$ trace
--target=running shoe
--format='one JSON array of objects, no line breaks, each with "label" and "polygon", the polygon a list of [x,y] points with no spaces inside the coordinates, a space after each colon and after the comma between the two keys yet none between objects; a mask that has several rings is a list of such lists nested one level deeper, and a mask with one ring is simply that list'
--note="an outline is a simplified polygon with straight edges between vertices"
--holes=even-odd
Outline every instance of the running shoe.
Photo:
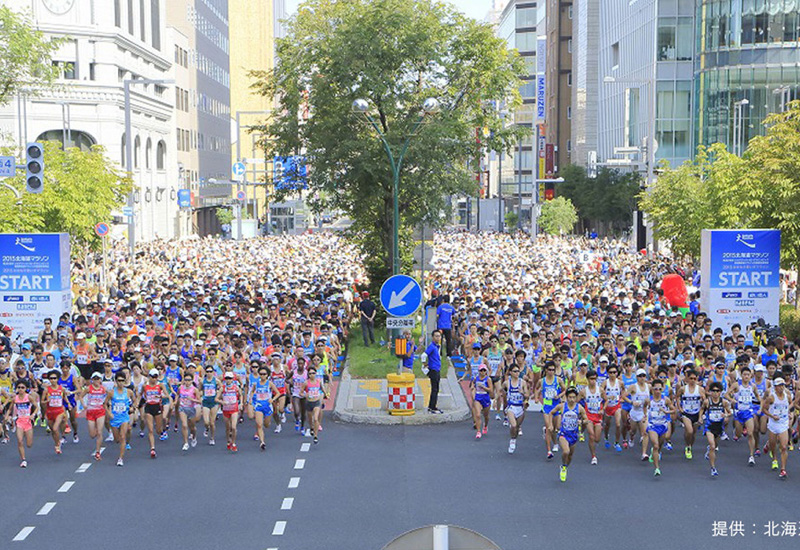
[{"label": "running shoe", "polygon": [[215,446],[215,439],[213,438],[211,438],[208,443],[211,446]]},{"label": "running shoe", "polygon": [[182,446],[182,451],[186,452],[187,451],[189,450],[189,445],[190,444],[186,443]]},{"label": "running shoe", "polygon": [[744,429],[743,427],[742,434],[745,438],[746,437],[748,436],[748,431],[746,427]]},{"label": "running shoe", "polygon": [[548,452],[547,455],[547,460],[552,460],[554,456],[552,452]]},{"label": "running shoe", "polygon": [[70,425],[68,423],[64,430],[64,433],[67,434],[71,433],[72,430]]},{"label": "running shoe", "polygon": [[565,482],[567,478],[567,466],[562,465],[560,471],[560,480],[561,482]]},{"label": "running shoe", "polygon": [[229,450],[231,450],[231,445],[229,442],[227,445],[227,450],[231,451]]},{"label": "running shoe", "polygon": [[105,442],[113,442],[114,440],[113,434],[109,432],[108,436],[105,438]]},{"label": "running shoe", "polygon": [[643,462],[648,461],[650,457],[646,454],[643,454],[641,458],[642,463]]},{"label": "running shoe", "polygon": [[313,438],[313,443],[316,444],[320,443],[319,442],[319,440],[317,436],[315,434]]},{"label": "running shoe", "polygon": [[2,437],[4,438],[0,439],[0,443],[4,444],[8,444],[9,442],[9,438],[7,437]]},{"label": "running shoe", "polygon": [[196,447],[197,443],[197,441],[196,437],[190,437],[190,444],[192,448]]},{"label": "running shoe", "polygon": [[657,477],[661,475],[661,472],[659,468],[655,468],[654,473],[654,477]]},{"label": "running shoe", "polygon": [[617,442],[614,446],[615,451],[617,452],[621,452],[622,450],[622,448],[620,444],[618,443]]},{"label": "running shoe", "polygon": [[209,430],[207,426],[204,430],[204,437],[208,438]]},{"label": "running shoe", "polygon": [[131,450],[131,448],[130,444],[126,444],[126,450]]},{"label": "running shoe", "polygon": [[308,428],[306,428],[304,433],[303,434],[304,437],[311,437],[311,430]]},{"label": "running shoe", "polygon": [[256,434],[258,433],[254,434],[253,439],[254,441],[258,441],[259,439],[258,435]]},{"label": "running shoe", "polygon": [[523,432],[521,428],[519,428],[518,431],[518,437],[523,435]]},{"label": "running shoe", "polygon": [[671,451],[673,450],[673,446],[672,446],[671,442],[666,442],[665,447],[666,450]]},{"label": "running shoe", "polygon": [[651,454],[648,459],[649,462],[651,463],[655,462],[654,461],[652,454]]},{"label": "running shoe", "polygon": [[770,453],[768,444],[765,444],[762,450],[764,454]]},{"label": "running shoe", "polygon": [[[295,422],[295,431],[298,432],[300,431],[300,426],[299,422]],[[431,411],[429,408],[429,412]]]},{"label": "running shoe", "polygon": [[729,437],[727,433],[725,432],[723,432],[721,436],[721,440],[724,441],[729,440]]},{"label": "running shoe", "polygon": [[628,449],[629,445],[627,440],[623,440],[622,447],[624,449]]},{"label": "running shoe", "polygon": [[509,444],[508,451],[509,454],[513,454],[515,452],[516,446],[516,441],[512,439]]},{"label": "running shoe", "polygon": [[235,453],[238,452],[238,446],[236,444],[232,444],[231,447],[231,451]]},{"label": "running shoe", "polygon": [[169,436],[167,431],[163,431],[159,438],[161,441],[165,441],[167,440]]},{"label": "running shoe", "polygon": [[484,435],[488,433],[488,426],[484,426],[482,430],[482,432]]},{"label": "running shoe", "polygon": [[62,435],[61,439],[60,437],[60,442],[62,445],[66,443],[66,437]]},{"label": "running shoe", "polygon": [[610,442],[606,439],[604,443],[604,445],[606,449],[610,449],[611,447],[611,446]]},{"label": "running shoe", "polygon": [[542,438],[546,440],[546,430],[547,430],[545,426],[543,426],[542,429]]},{"label": "running shoe", "polygon": [[717,469],[715,468],[711,468],[711,476],[715,476],[714,477],[719,475]]},{"label": "running shoe", "polygon": [[176,422],[173,428],[174,432],[178,432],[179,428],[178,424]]},{"label": "running shoe", "polygon": [[755,458],[752,456],[750,456],[748,460],[748,466],[755,466],[756,462],[755,463]]},{"label": "running shoe", "polygon": [[266,449],[266,444],[263,442],[261,442],[260,445],[260,449],[261,451],[265,451]]},{"label": "running shoe", "polygon": [[710,446],[707,446],[707,448],[704,455],[705,460],[709,460]]},{"label": "running shoe", "polygon": [[27,462],[26,460],[22,460],[20,464],[20,468],[26,468],[27,466]]},{"label": "running shoe", "polygon": [[99,452],[95,452],[94,455],[94,459],[97,461],[101,461],[101,453]]},{"label": "running shoe", "polygon": [[756,457],[760,457],[761,455],[762,454],[760,449],[756,449],[754,453],[755,458]]},{"label": "running shoe", "polygon": [[153,460],[154,459],[157,457],[157,454],[154,448],[152,448],[150,452],[150,456]]},{"label": "running shoe", "polygon": [[552,452],[554,453],[559,451],[559,446],[556,442],[556,444],[554,444],[552,448]]},{"label": "running shoe", "polygon": [[585,441],[585,437],[583,433],[584,432],[579,432],[579,440],[580,442],[584,442]]},{"label": "running shoe", "polygon": [[56,446],[55,448],[55,452],[57,455],[61,455],[62,453],[61,447],[60,446]]},{"label": "running shoe", "polygon": [[121,458],[119,458],[116,463],[116,466],[119,467],[123,467],[124,465],[123,459]]},{"label": "running shoe", "polygon": [[140,438],[143,438],[145,434],[145,432],[141,430],[140,430],[138,434]]},{"label": "running shoe", "polygon": [[509,422],[506,418],[503,422],[503,426],[506,427],[510,426],[509,425]]},{"label": "running shoe", "polygon": [[475,439],[481,439],[482,436],[480,431],[476,431]]},{"label": "running shoe", "polygon": [[779,475],[779,479],[784,480],[788,479],[787,478],[787,473],[785,469],[781,469]]},{"label": "running shoe", "polygon": [[73,437],[73,443],[75,444],[79,443],[79,438],[77,434],[74,434]]},{"label": "running shoe", "polygon": [[689,460],[692,460],[693,456],[691,447],[686,447],[685,450],[685,458]]},{"label": "running shoe", "polygon": [[278,423],[275,428],[274,433],[281,433],[282,429],[282,427],[280,423]]},{"label": "running shoe", "polygon": [[496,414],[495,417],[496,420],[498,421],[502,420],[501,416],[498,414]]},{"label": "running shoe", "polygon": [[286,417],[285,412],[280,414],[280,421],[281,423],[285,423],[286,421]]},{"label": "running shoe", "polygon": [[773,460],[771,465],[771,469],[774,470],[778,470],[779,468],[778,462],[777,460]]},{"label": "running shoe", "polygon": [[598,464],[598,460],[596,456],[593,456],[591,460],[591,465],[596,465]]}]

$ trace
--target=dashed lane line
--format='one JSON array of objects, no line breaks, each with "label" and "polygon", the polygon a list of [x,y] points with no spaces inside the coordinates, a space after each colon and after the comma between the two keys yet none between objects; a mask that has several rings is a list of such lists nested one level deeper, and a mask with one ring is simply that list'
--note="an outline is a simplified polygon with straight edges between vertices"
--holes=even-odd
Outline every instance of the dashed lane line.
[{"label": "dashed lane line", "polygon": [[33,526],[27,526],[22,528],[20,532],[11,540],[13,541],[24,541],[31,533],[36,528]]},{"label": "dashed lane line", "polygon": [[296,470],[300,470],[304,468],[305,464],[305,459],[297,459],[295,463],[294,468]]},{"label": "dashed lane line", "polygon": [[289,489],[293,489],[298,487],[300,482],[300,477],[291,477],[289,481],[288,487]]},{"label": "dashed lane line", "polygon": [[62,485],[58,490],[59,493],[65,493],[69,491],[75,483],[75,481],[67,481],[62,484]]},{"label": "dashed lane line", "polygon": [[281,510],[291,510],[293,505],[294,498],[290,497],[288,497],[283,499],[281,506]]},{"label": "dashed lane line", "polygon": [[57,503],[55,502],[47,502],[37,513],[38,516],[45,516],[49,514],[51,510],[55,507]]},{"label": "dashed lane line", "polygon": [[310,450],[311,444],[309,443],[302,443],[300,451],[303,452],[307,452]]},{"label": "dashed lane line", "polygon": [[276,521],[275,525],[273,529],[272,534],[274,536],[279,536],[284,534],[286,528],[287,522],[285,521]]}]

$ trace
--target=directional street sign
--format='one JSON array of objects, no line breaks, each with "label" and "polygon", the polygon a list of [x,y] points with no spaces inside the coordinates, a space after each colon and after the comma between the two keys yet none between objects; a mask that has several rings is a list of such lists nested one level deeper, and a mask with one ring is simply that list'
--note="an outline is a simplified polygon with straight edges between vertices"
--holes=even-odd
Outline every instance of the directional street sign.
[{"label": "directional street sign", "polygon": [[133,212],[133,208],[127,206],[122,208],[122,215],[125,217],[132,217],[134,213]]},{"label": "directional street sign", "polygon": [[232,165],[232,174],[237,177],[241,177],[245,174],[246,168],[245,164],[242,162],[237,162]]},{"label": "directional street sign", "polygon": [[387,317],[386,322],[386,329],[413,329],[417,321],[413,318],[407,318]]},{"label": "directional street sign", "polygon": [[107,235],[109,233],[110,229],[108,224],[103,222],[102,222],[95,225],[95,231],[98,236],[103,237]]},{"label": "directional street sign", "polygon": [[14,177],[16,173],[16,161],[15,157],[11,156],[0,156],[0,177]]},{"label": "directional street sign", "polygon": [[395,317],[407,317],[414,313],[421,305],[422,297],[422,291],[420,286],[415,279],[406,275],[394,275],[385,281],[381,288],[380,295],[380,300],[383,307],[390,316]]}]

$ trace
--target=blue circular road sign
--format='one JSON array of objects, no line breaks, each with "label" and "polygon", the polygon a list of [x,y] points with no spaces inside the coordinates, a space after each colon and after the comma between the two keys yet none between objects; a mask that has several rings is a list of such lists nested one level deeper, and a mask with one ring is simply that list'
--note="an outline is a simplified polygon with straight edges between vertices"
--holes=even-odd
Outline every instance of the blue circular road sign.
[{"label": "blue circular road sign", "polygon": [[106,223],[103,222],[96,224],[95,229],[96,234],[101,237],[105,236],[109,233],[110,229],[109,225]]},{"label": "blue circular road sign", "polygon": [[385,281],[381,288],[380,295],[381,304],[389,315],[395,317],[406,317],[417,311],[421,304],[422,300],[422,290],[418,282],[410,276],[404,275],[394,275]]}]

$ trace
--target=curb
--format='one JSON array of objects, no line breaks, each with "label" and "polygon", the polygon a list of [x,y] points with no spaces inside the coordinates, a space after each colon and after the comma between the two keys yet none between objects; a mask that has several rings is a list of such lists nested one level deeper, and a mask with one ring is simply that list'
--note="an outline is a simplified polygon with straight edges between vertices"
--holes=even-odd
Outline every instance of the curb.
[{"label": "curb", "polygon": [[351,377],[349,373],[349,358],[348,358],[342,374],[333,413],[333,419],[338,422],[358,424],[385,425],[414,425],[439,424],[463,421],[471,417],[467,402],[453,368],[449,368],[447,379],[452,389],[453,399],[456,405],[456,409],[442,414],[430,414],[425,411],[418,412],[411,416],[393,416],[384,411],[379,414],[369,413],[357,413],[345,410],[349,398],[351,383]]}]

